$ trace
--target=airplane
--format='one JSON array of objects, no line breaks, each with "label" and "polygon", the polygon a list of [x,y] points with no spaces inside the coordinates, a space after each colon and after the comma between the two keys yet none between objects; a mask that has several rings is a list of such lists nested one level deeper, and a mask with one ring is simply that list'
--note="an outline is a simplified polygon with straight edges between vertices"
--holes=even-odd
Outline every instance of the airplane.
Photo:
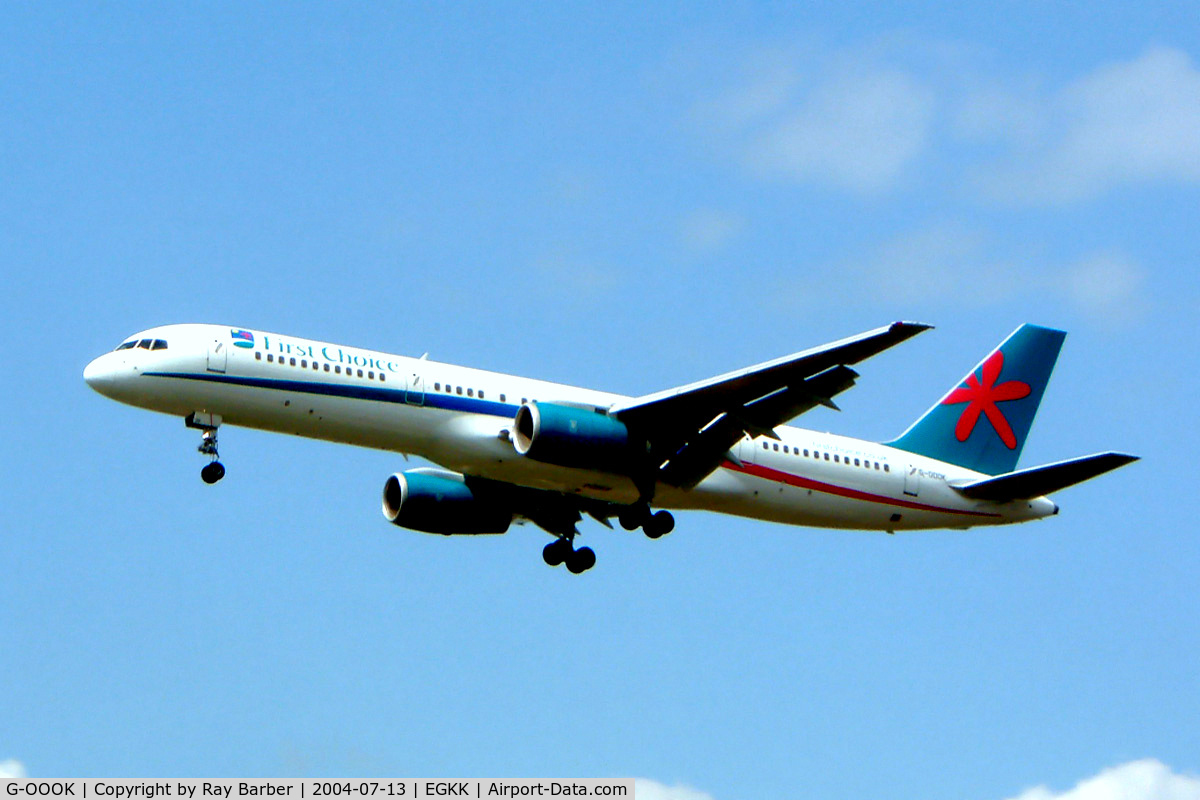
[{"label": "airplane", "polygon": [[416,455],[437,466],[406,469],[385,479],[381,507],[387,521],[404,528],[436,534],[501,534],[514,522],[531,522],[555,537],[542,551],[545,563],[582,574],[597,562],[593,548],[574,546],[583,515],[658,539],[675,527],[672,510],[696,509],[800,526],[887,531],[976,527],[1024,522],[1058,514],[1059,508],[1047,495],[1135,461],[1137,456],[1108,451],[1021,470],[1015,467],[1066,333],[1028,323],[1019,327],[893,442],[877,443],[783,424],[820,405],[837,410],[833,398],[853,386],[859,376],[853,366],[932,327],[904,321],[701,381],[636,398],[432,361],[254,330],[210,324],[173,324],[138,332],[87,365],[83,378],[96,392],[129,405],[174,415],[201,433],[200,452],[209,458],[200,475],[210,485],[226,475],[217,448],[217,429],[229,424]]}]

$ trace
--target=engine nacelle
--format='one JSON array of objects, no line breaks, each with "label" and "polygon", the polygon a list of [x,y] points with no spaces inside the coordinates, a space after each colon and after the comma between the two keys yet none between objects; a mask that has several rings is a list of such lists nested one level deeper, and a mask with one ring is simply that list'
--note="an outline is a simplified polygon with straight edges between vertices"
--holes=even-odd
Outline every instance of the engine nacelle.
[{"label": "engine nacelle", "polygon": [[534,401],[523,404],[516,413],[513,428],[513,444],[518,453],[534,460],[561,466],[619,472],[624,472],[631,466],[633,453],[632,440],[626,425],[615,418],[591,409]]},{"label": "engine nacelle", "polygon": [[501,534],[506,532],[512,520],[513,513],[501,504],[477,497],[461,476],[452,473],[421,469],[394,474],[387,479],[383,492],[382,507],[384,516],[395,525],[423,532],[443,534]]}]

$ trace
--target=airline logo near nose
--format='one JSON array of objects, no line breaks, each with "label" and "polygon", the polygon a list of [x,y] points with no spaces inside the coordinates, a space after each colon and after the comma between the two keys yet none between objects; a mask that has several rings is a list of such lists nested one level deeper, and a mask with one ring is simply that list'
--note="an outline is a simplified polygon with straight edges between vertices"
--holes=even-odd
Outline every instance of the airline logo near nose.
[{"label": "airline logo near nose", "polygon": [[244,348],[254,348],[254,335],[249,331],[238,329],[231,329],[231,335],[234,346]]}]

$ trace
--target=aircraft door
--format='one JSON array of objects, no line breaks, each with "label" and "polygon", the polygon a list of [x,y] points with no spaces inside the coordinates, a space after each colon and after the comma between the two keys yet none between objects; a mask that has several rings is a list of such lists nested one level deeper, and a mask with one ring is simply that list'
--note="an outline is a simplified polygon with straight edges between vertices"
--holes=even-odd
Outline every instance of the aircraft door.
[{"label": "aircraft door", "polygon": [[423,406],[425,397],[423,376],[417,373],[410,373],[408,380],[405,395],[405,402],[412,405]]},{"label": "aircraft door", "polygon": [[207,370],[211,372],[222,373],[226,373],[228,352],[226,342],[218,337],[209,342],[207,357]]},{"label": "aircraft door", "polygon": [[919,493],[920,481],[920,473],[916,466],[909,465],[904,478],[904,494],[916,497]]}]

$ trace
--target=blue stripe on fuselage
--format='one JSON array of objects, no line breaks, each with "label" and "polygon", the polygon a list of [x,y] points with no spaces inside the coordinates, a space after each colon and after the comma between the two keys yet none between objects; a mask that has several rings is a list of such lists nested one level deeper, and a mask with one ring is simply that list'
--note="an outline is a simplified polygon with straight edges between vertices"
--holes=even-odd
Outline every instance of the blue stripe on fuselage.
[{"label": "blue stripe on fuselage", "polygon": [[203,381],[275,390],[390,403],[512,418],[520,406],[506,403],[424,391],[422,403],[409,403],[406,399],[408,390],[356,385],[266,378],[254,378],[204,373],[146,372],[144,376]]}]

